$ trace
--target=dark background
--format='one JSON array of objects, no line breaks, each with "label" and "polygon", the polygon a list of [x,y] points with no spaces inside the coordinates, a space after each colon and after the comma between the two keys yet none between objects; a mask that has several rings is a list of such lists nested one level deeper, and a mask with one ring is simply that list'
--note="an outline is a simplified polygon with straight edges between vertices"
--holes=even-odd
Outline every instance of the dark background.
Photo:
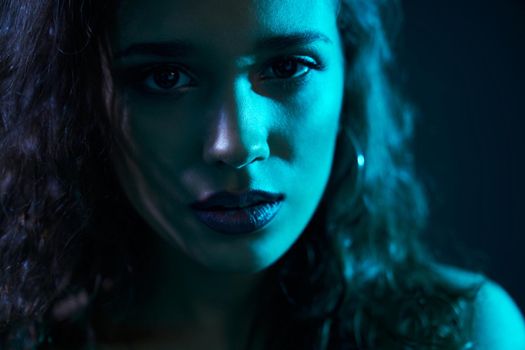
[{"label": "dark background", "polygon": [[525,67],[525,0],[492,1],[456,0],[407,0],[403,2],[404,20],[398,50],[398,59],[404,81],[404,91],[416,107],[418,118],[415,142],[416,160],[420,176],[427,188],[432,212],[429,228],[425,233],[436,254],[446,261],[461,267],[481,271],[500,284],[509,292],[523,312],[525,308],[525,160]]}]

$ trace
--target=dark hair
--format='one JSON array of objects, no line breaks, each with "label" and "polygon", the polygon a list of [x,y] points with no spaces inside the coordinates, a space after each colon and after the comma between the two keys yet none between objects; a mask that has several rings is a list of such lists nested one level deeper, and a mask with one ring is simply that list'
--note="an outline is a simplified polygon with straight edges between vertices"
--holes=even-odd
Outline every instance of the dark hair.
[{"label": "dark hair", "polygon": [[[22,4],[13,0],[4,0],[0,5],[0,266],[0,346],[10,348],[80,347],[100,337],[97,325],[105,311],[118,309],[117,296],[128,295],[123,303],[131,303],[134,277],[147,262],[136,254],[135,247],[147,244],[148,226],[131,207],[121,191],[108,159],[115,141],[111,124],[122,110],[111,77],[111,49],[108,38],[116,8],[116,1],[79,0],[29,1]],[[272,336],[267,348],[302,349],[406,348],[411,346],[419,349],[460,348],[468,343],[468,306],[477,288],[460,289],[445,281],[435,270],[417,235],[425,224],[427,209],[421,185],[416,181],[408,145],[412,132],[413,114],[392,84],[395,64],[389,45],[399,24],[399,4],[393,0],[340,0],[338,23],[345,47],[346,65],[345,104],[330,182],[314,216],[296,244],[269,270],[267,287],[269,292],[259,319],[268,326]],[[367,171],[361,173],[355,163],[359,148],[364,152]]]}]

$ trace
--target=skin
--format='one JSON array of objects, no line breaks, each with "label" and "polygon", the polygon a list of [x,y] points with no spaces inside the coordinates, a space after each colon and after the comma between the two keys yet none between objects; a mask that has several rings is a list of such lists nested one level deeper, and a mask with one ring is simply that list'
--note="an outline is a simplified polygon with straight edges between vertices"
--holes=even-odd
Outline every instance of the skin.
[{"label": "skin", "polygon": [[[124,326],[168,330],[171,336],[168,340],[161,335],[133,345],[132,349],[244,349],[250,324],[260,297],[261,283],[270,266],[290,249],[312,217],[329,179],[342,104],[344,64],[340,39],[337,31],[334,2],[329,0],[123,0],[113,40],[116,56],[114,67],[127,112],[124,118],[115,122],[115,129],[119,135],[119,147],[113,156],[114,166],[123,188],[137,211],[151,226],[154,251],[144,252],[152,264],[142,285],[149,287],[139,297],[136,307],[126,315]],[[238,191],[259,189],[286,194],[286,198],[280,211],[270,224],[254,234],[233,238],[215,232],[193,218],[187,204],[220,190]],[[502,288],[480,276],[441,265],[435,269],[450,283],[465,286],[482,280],[486,282],[474,304],[474,341],[480,349],[525,349],[525,326],[519,310],[510,297]],[[307,31],[321,34],[329,40],[317,40],[308,44],[260,50],[256,43],[266,38]],[[321,64],[322,68],[311,68],[299,65],[293,75],[304,79],[277,79],[273,64],[284,56],[300,56]],[[159,55],[128,49],[139,43],[178,43],[182,41],[193,46],[196,50]],[[166,91],[156,85],[152,74],[135,74],[139,67],[164,66],[164,73],[184,67],[176,77],[177,84]],[[98,349],[131,349],[127,345],[111,344]],[[256,337],[255,348],[260,347],[265,334],[263,330]],[[114,321],[115,326],[122,326],[122,321]]]},{"label": "skin", "polygon": [[525,321],[520,310],[510,295],[499,285],[495,282],[490,280],[484,276],[450,266],[442,265],[434,265],[436,273],[455,288],[468,288],[472,286],[482,284],[473,304],[473,323],[471,332],[475,350],[502,350],[525,349]]},{"label": "skin", "polygon": [[[343,95],[344,57],[336,23],[336,3],[331,0],[130,0],[124,1],[119,12],[113,43],[116,55],[114,67],[127,114],[114,125],[119,135],[119,145],[113,157],[114,166],[124,191],[139,214],[148,222],[155,234],[156,249],[148,282],[152,292],[127,319],[129,323],[150,327],[174,328],[180,335],[178,342],[188,349],[207,348],[212,344],[214,349],[241,349],[259,294],[261,281],[269,267],[288,251],[301,234],[316,210],[329,179],[338,131]],[[187,205],[219,190],[241,191],[256,189],[285,194],[285,200],[275,218],[265,227],[251,234],[233,237],[217,233],[196,219]],[[279,47],[264,47],[259,44],[266,39],[306,32],[314,33],[317,37],[307,42]],[[156,52],[144,49],[144,43],[174,43],[185,43],[184,50]],[[307,62],[290,64],[290,57],[303,59]],[[289,63],[288,69],[279,69],[279,63]],[[145,67],[147,74],[136,73]],[[163,74],[173,80],[160,79]]]}]

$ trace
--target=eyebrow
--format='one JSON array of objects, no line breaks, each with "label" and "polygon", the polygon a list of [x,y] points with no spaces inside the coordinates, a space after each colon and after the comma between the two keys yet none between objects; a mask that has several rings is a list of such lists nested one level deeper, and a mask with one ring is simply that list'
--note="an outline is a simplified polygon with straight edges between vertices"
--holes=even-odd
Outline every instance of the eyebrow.
[{"label": "eyebrow", "polygon": [[256,42],[255,49],[258,51],[277,51],[285,49],[289,47],[305,46],[319,41],[331,44],[332,42],[328,36],[319,32],[307,31],[308,32],[303,32],[284,35],[273,36],[261,39]]},{"label": "eyebrow", "polygon": [[[187,55],[198,50],[195,46],[188,42],[179,40],[173,40],[164,42],[148,42],[131,44],[131,45],[115,54],[114,58],[119,59],[128,56],[142,55],[149,56],[171,57]],[[255,51],[280,51],[292,47],[305,46],[319,41],[331,44],[332,42],[328,36],[319,32],[310,31],[295,33],[283,35],[279,35],[267,37],[257,40],[255,47]]]}]

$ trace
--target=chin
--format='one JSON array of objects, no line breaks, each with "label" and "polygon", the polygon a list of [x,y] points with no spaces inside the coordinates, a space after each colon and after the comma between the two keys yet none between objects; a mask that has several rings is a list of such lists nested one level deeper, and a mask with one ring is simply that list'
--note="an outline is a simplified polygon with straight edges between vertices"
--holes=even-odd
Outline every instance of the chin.
[{"label": "chin", "polygon": [[221,273],[246,274],[255,274],[260,273],[272,266],[286,251],[273,251],[269,253],[264,250],[250,249],[245,248],[241,250],[233,250],[228,254],[216,254],[216,252],[212,252],[193,257],[193,259],[210,271]]}]

